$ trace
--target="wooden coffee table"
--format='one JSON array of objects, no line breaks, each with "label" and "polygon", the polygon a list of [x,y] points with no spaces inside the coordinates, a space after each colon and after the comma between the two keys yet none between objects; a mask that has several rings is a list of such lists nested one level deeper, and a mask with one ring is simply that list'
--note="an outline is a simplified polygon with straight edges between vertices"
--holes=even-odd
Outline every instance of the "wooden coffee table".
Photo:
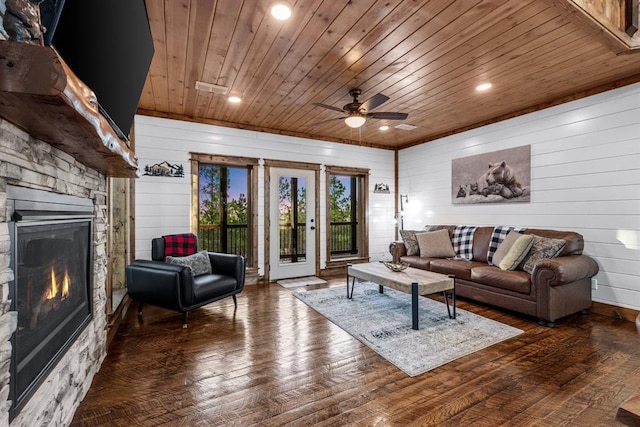
[{"label": "wooden coffee table", "polygon": [[[379,285],[379,292],[383,294],[384,286],[412,295],[412,328],[418,331],[418,296],[443,292],[449,317],[454,320],[456,316],[455,277],[409,267],[400,272],[393,272],[380,262],[372,262],[363,264],[347,265],[347,298],[352,300],[356,278],[373,282]],[[449,306],[449,298],[452,298],[452,311]]]}]

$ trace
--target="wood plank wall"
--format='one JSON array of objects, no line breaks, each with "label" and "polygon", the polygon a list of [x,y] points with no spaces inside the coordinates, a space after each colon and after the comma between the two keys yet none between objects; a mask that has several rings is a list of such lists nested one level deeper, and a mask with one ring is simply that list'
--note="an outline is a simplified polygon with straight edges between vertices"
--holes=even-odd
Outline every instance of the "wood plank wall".
[{"label": "wood plank wall", "polygon": [[[408,194],[411,203],[406,206],[405,228],[421,228],[426,224],[514,225],[530,227],[575,230],[585,236],[585,252],[595,258],[599,264],[598,289],[592,291],[594,301],[636,310],[640,309],[640,84],[635,84],[403,150],[399,154],[399,189],[401,194]],[[531,203],[461,205],[451,203],[451,159],[531,144]]]},{"label": "wood plank wall", "polygon": [[[166,234],[190,231],[191,173],[190,153],[196,153],[259,158],[261,163],[258,172],[258,266],[260,275],[264,275],[265,254],[264,175],[264,160],[271,160],[313,163],[321,164],[320,185],[320,216],[317,224],[324,224],[326,220],[324,166],[336,166],[369,169],[369,217],[370,255],[373,260],[389,259],[388,245],[394,238],[394,151],[285,136],[144,116],[136,116],[135,124],[136,138],[136,151],[141,172],[146,167],[165,161],[184,166],[185,178],[156,177],[144,176],[136,180],[136,236],[135,240],[136,258],[150,259],[150,239]],[[324,269],[326,265],[326,234],[324,228],[320,231],[320,268]],[[375,183],[387,183],[390,189],[390,194],[373,193]]]}]

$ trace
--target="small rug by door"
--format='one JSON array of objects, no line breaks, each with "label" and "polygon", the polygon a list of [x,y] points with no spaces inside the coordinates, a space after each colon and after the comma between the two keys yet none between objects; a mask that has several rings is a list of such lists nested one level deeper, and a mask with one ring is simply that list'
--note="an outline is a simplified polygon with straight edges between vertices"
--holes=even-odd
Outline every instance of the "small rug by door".
[{"label": "small rug by door", "polygon": [[277,283],[282,286],[286,288],[290,288],[304,286],[317,285],[326,284],[326,281],[315,276],[309,276],[305,277],[301,277],[297,278],[289,279],[278,280]]},{"label": "small rug by door", "polygon": [[457,319],[449,319],[445,304],[425,297],[419,298],[419,330],[412,330],[411,303],[411,295],[388,288],[384,288],[384,294],[379,293],[377,284],[369,282],[356,283],[352,301],[346,298],[346,287],[334,287],[314,290],[301,290],[294,293],[296,297],[326,317],[332,322],[366,345],[410,376],[416,376],[456,359],[477,351],[522,333],[523,331],[501,323],[457,308]]}]

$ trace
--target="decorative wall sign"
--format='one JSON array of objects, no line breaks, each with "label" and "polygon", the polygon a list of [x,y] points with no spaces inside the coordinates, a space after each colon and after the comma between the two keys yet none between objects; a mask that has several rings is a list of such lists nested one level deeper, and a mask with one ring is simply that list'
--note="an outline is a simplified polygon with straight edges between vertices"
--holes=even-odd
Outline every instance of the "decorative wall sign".
[{"label": "decorative wall sign", "polygon": [[150,176],[175,177],[184,177],[184,167],[179,164],[172,164],[166,161],[149,166],[150,165],[145,166],[143,175]]},{"label": "decorative wall sign", "polygon": [[452,160],[452,203],[459,204],[494,203],[517,202],[530,202],[530,145],[471,156]]},{"label": "decorative wall sign", "polygon": [[390,193],[389,187],[388,184],[382,183],[376,183],[374,189],[374,193]]}]

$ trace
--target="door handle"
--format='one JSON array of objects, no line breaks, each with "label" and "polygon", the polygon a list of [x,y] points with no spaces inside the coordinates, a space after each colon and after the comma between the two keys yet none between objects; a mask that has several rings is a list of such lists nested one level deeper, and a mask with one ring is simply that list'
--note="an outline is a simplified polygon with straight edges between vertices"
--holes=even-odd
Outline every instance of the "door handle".
[{"label": "door handle", "polygon": [[311,230],[315,230],[315,226],[311,226],[310,228]]}]

